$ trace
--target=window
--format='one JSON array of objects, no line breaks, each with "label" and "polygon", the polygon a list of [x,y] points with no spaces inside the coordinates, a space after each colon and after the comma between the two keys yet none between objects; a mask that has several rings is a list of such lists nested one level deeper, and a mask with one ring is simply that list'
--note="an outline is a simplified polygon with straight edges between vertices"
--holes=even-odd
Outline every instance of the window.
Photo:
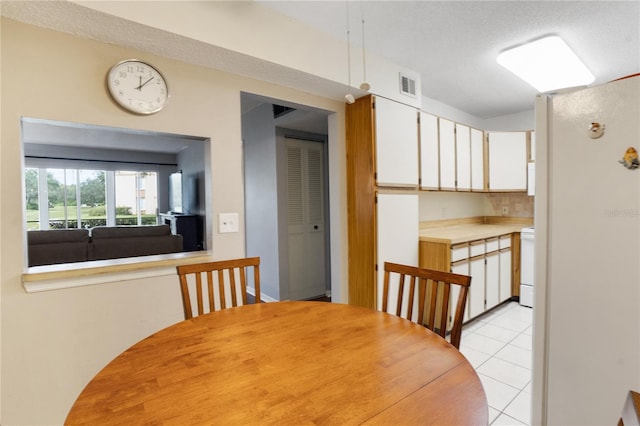
[{"label": "window", "polygon": [[112,171],[60,168],[31,167],[25,170],[26,217],[27,229],[54,229],[87,228],[104,225],[156,225],[158,208],[158,177],[155,171],[125,170],[116,170]]}]

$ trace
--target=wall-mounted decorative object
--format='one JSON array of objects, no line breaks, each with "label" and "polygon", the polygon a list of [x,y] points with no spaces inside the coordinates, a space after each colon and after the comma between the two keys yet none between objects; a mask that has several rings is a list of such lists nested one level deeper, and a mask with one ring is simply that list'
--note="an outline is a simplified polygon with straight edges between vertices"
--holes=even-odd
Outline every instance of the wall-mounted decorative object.
[{"label": "wall-mounted decorative object", "polygon": [[624,154],[623,159],[619,161],[625,167],[629,169],[637,169],[640,165],[640,160],[638,157],[638,153],[634,147],[629,147]]},{"label": "wall-mounted decorative object", "polygon": [[602,124],[595,122],[591,122],[589,128],[589,137],[593,139],[596,139],[601,137],[604,133],[605,128],[604,124]]},{"label": "wall-mounted decorative object", "polygon": [[147,63],[136,59],[127,59],[116,64],[108,71],[107,84],[109,92],[115,101],[128,112],[144,115],[156,113],[163,109],[169,100],[169,90],[166,80],[159,70]]}]

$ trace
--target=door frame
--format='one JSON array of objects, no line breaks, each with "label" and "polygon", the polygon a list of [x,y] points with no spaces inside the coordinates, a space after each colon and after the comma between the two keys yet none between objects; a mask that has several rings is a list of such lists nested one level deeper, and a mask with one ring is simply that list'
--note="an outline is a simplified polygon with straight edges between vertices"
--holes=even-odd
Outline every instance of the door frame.
[{"label": "door frame", "polygon": [[276,133],[278,189],[278,210],[283,213],[278,214],[278,228],[280,272],[280,289],[281,299],[288,299],[290,286],[288,268],[289,253],[288,242],[287,193],[286,144],[285,138],[300,139],[323,144],[323,171],[324,189],[323,199],[325,233],[324,231],[325,243],[325,295],[331,297],[332,293],[331,266],[331,245],[330,200],[328,148],[328,136],[309,132],[276,127]]}]

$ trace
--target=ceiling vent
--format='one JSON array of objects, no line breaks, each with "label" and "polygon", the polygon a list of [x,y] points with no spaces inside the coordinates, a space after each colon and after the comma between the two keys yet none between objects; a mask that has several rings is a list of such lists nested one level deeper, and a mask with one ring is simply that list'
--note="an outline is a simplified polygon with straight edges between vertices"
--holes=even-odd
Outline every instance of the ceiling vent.
[{"label": "ceiling vent", "polygon": [[416,84],[415,80],[401,73],[400,76],[400,91],[402,94],[410,96],[416,98]]}]

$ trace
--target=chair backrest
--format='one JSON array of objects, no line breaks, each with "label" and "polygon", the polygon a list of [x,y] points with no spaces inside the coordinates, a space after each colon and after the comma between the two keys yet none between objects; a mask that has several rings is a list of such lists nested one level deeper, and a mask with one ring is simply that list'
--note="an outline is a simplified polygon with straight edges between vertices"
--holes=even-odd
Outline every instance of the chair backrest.
[{"label": "chair backrest", "polygon": [[[450,333],[450,341],[452,345],[459,349],[464,311],[471,279],[469,276],[392,263],[384,262],[384,280],[382,310],[410,320],[414,320],[445,338],[448,327],[449,310],[452,290],[451,285],[459,285],[458,297],[453,314],[453,320]],[[388,308],[390,293],[395,300],[395,307]]]},{"label": "chair backrest", "polygon": [[259,271],[260,257],[252,257],[177,266],[177,271],[180,281],[185,319],[193,318],[194,314],[191,302],[190,286],[195,286],[195,297],[197,304],[197,311],[194,315],[199,315],[221,309],[247,304],[247,283],[251,268],[253,268],[253,274],[255,293],[255,303],[260,303],[260,276]]}]

